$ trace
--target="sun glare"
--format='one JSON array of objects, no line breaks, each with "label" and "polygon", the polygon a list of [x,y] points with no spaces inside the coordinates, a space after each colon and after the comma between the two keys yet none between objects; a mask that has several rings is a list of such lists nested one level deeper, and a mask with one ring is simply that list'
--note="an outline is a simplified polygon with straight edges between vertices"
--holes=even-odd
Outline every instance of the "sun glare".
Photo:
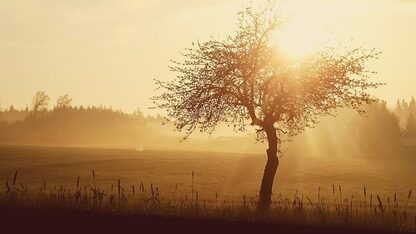
[{"label": "sun glare", "polygon": [[313,4],[303,3],[301,4],[297,3],[293,3],[287,7],[289,12],[288,19],[283,24],[281,30],[279,30],[275,36],[277,41],[277,45],[284,53],[293,58],[297,59],[305,56],[317,50],[328,42],[331,35],[330,31],[325,22],[325,18],[319,14],[313,9],[317,7]]},{"label": "sun glare", "polygon": [[325,31],[320,29],[315,28],[315,25],[304,26],[301,24],[294,23],[287,26],[289,27],[282,30],[277,36],[278,46],[282,51],[286,53],[290,56],[295,58],[299,58],[307,55],[317,50],[325,44],[328,40]]}]

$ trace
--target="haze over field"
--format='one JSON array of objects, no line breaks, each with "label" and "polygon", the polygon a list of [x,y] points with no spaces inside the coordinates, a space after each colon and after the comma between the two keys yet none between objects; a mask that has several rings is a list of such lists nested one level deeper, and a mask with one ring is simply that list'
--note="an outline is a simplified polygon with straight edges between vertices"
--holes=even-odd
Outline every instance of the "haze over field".
[{"label": "haze over field", "polygon": [[[238,203],[242,202],[243,196],[255,197],[258,189],[258,183],[261,179],[265,159],[262,154],[248,153],[224,153],[180,151],[159,151],[147,150],[143,151],[100,149],[62,148],[32,147],[0,147],[0,178],[8,177],[10,181],[14,172],[18,171],[19,180],[35,191],[40,189],[46,180],[48,188],[64,186],[68,189],[74,190],[78,175],[82,184],[87,185],[93,184],[92,177],[92,169],[96,175],[96,183],[103,189],[110,190],[111,185],[116,186],[118,178],[131,194],[130,184],[138,187],[142,182],[147,188],[152,184],[159,188],[163,197],[169,199],[176,190],[178,196],[190,195],[192,187],[192,172],[194,172],[194,190],[198,192],[201,199],[214,199],[216,192],[220,200],[234,201]],[[332,157],[304,157],[301,153],[291,150],[285,155],[273,193],[277,198],[280,193],[283,197],[291,198],[297,191],[301,194],[315,200],[320,187],[322,196],[332,202],[332,185],[341,186],[346,199],[353,195],[356,206],[363,203],[363,185],[369,192],[380,194],[384,200],[396,193],[402,199],[406,197],[409,189],[414,187],[416,173],[413,169],[416,165],[416,160],[411,160],[404,164],[405,157],[392,157],[387,160],[379,158],[347,157],[336,155]],[[416,208],[416,201],[412,200],[410,206],[412,210]],[[401,207],[406,204],[400,203]]]},{"label": "haze over field", "polygon": [[203,222],[215,219],[216,226],[232,220],[238,228],[270,225],[278,228],[309,231],[325,229],[331,233],[366,230],[416,231],[416,203],[413,192],[416,188],[416,29],[416,0],[193,0],[1,0],[0,5],[0,180],[0,220],[20,222],[15,226],[48,217],[46,226],[61,225],[60,219],[79,230],[86,230],[75,223],[86,216],[97,222],[82,222],[105,230],[107,223],[119,229],[129,219],[130,225],[142,228],[138,222],[165,227],[164,222],[186,226],[198,219],[198,229],[205,230]]},{"label": "haze over field", "polygon": [[[105,105],[131,112],[140,106],[145,113],[152,113],[146,108],[152,105],[148,98],[154,94],[154,79],[168,80],[174,77],[167,68],[170,59],[178,58],[180,51],[198,39],[204,40],[210,37],[223,37],[233,31],[237,11],[247,2],[238,0],[200,0],[191,2],[182,0],[130,1],[93,0],[89,1],[71,0],[54,1],[38,0],[33,1],[15,0],[3,0],[0,4],[0,95],[0,104],[3,108],[12,105],[19,108],[25,107],[35,91],[44,90],[54,98],[66,93],[72,96],[76,105]],[[413,66],[416,59],[416,31],[413,26],[416,21],[416,2],[411,0],[316,0],[312,1],[290,0],[281,0],[276,4],[289,19],[279,36],[282,48],[295,57],[311,51],[315,46],[327,43],[350,42],[376,48],[384,54],[371,66],[378,72],[377,79],[388,84],[374,92],[392,106],[396,98],[408,98],[415,93],[416,79],[416,71]]]}]

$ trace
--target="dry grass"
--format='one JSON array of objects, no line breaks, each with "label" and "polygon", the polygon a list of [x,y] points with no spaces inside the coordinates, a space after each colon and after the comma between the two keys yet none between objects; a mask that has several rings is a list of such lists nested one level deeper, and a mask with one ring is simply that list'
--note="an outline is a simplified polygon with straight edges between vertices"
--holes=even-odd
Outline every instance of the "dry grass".
[{"label": "dry grass", "polygon": [[353,227],[392,231],[416,231],[416,214],[408,208],[412,197],[412,190],[409,191],[406,198],[399,198],[395,192],[392,197],[383,198],[378,194],[367,191],[366,187],[363,187],[362,198],[358,199],[351,196],[345,196],[341,186],[332,186],[332,198],[328,199],[321,194],[321,188],[318,188],[318,194],[314,199],[296,192],[292,198],[284,197],[280,194],[273,197],[272,208],[267,217],[258,217],[255,212],[257,197],[244,195],[240,201],[220,200],[217,193],[212,199],[202,198],[198,191],[194,189],[194,173],[192,173],[191,184],[191,194],[180,194],[177,185],[171,194],[162,194],[157,186],[153,185],[135,184],[125,184],[118,178],[116,185],[107,190],[100,188],[96,183],[96,172],[92,170],[92,184],[83,184],[79,176],[74,181],[75,186],[72,190],[63,186],[50,188],[45,180],[43,186],[37,191],[29,189],[23,182],[19,181],[17,171],[14,175],[12,181],[6,180],[4,192],[0,196],[0,206],[5,207],[56,209],[74,210],[78,211],[129,215],[213,219],[235,220],[252,222],[259,220],[272,223],[311,225],[337,227]]}]

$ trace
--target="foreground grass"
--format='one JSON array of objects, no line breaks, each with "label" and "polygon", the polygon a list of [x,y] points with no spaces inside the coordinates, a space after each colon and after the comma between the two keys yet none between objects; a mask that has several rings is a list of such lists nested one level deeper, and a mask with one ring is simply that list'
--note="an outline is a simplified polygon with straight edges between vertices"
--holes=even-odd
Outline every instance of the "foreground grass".
[{"label": "foreground grass", "polygon": [[158,217],[247,222],[258,222],[282,225],[315,226],[333,228],[355,228],[371,230],[392,231],[416,231],[416,214],[407,206],[412,197],[412,191],[410,190],[407,197],[400,202],[396,194],[388,198],[386,204],[378,194],[368,193],[363,186],[363,202],[354,202],[354,197],[344,197],[341,186],[332,187],[333,197],[328,199],[320,195],[319,188],[317,198],[313,200],[298,193],[294,194],[293,198],[285,198],[280,195],[274,196],[271,209],[268,215],[260,217],[256,214],[255,209],[257,198],[243,195],[241,201],[234,201],[220,200],[217,195],[210,199],[202,198],[198,192],[192,189],[191,194],[179,195],[176,190],[170,194],[161,194],[158,187],[151,184],[147,187],[143,184],[137,185],[124,185],[120,180],[107,191],[95,184],[95,171],[92,172],[93,184],[81,184],[79,176],[76,180],[75,186],[72,190],[63,186],[48,189],[46,181],[38,191],[31,190],[18,180],[17,171],[11,181],[6,180],[4,192],[0,196],[0,208],[5,209],[35,209],[72,211],[97,215],[116,215],[146,217]]}]

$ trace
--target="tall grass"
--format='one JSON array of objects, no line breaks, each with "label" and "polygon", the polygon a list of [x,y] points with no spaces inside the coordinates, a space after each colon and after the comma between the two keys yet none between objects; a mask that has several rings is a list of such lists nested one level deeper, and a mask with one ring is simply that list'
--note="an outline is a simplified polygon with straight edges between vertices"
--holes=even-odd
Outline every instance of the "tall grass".
[{"label": "tall grass", "polygon": [[251,221],[258,221],[282,224],[330,226],[335,227],[353,227],[397,231],[416,231],[416,216],[413,210],[408,206],[412,198],[412,189],[406,196],[404,205],[399,205],[399,198],[395,192],[392,200],[387,196],[387,202],[380,195],[375,193],[377,206],[373,204],[373,194],[371,192],[368,205],[367,190],[363,185],[363,202],[356,202],[353,196],[349,197],[343,194],[342,186],[338,185],[338,192],[332,185],[332,201],[327,199],[323,196],[319,187],[316,199],[303,195],[296,191],[292,198],[284,197],[280,194],[273,196],[271,211],[266,217],[258,217],[255,210],[258,197],[243,195],[240,201],[221,200],[217,192],[212,199],[202,198],[194,186],[195,175],[192,171],[191,180],[191,198],[186,194],[180,197],[177,183],[171,195],[162,195],[158,187],[153,184],[146,186],[140,181],[137,191],[135,184],[125,184],[118,178],[116,191],[113,185],[108,191],[99,187],[96,183],[96,172],[92,170],[92,184],[83,184],[79,176],[74,181],[74,186],[70,188],[58,185],[49,189],[45,180],[39,191],[32,190],[18,180],[18,172],[15,173],[11,182],[6,177],[5,190],[0,196],[0,207],[43,208],[74,210],[85,212],[146,216],[164,216],[173,217]]}]

